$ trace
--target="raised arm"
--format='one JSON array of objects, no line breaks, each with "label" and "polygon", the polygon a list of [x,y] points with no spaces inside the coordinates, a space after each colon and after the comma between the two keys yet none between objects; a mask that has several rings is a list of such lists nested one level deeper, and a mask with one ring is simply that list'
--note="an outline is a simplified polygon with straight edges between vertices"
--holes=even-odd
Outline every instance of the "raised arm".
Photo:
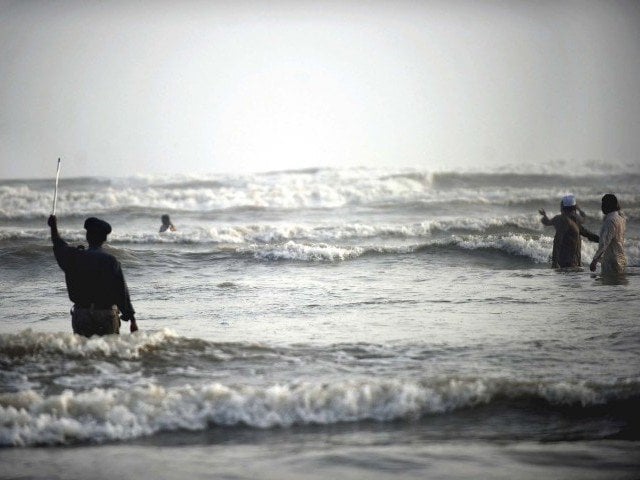
[{"label": "raised arm", "polygon": [[542,208],[540,209],[539,210],[539,214],[542,215],[541,221],[545,226],[549,226],[553,225],[552,221],[549,219],[547,215],[545,210]]},{"label": "raised arm", "polygon": [[53,245],[53,249],[56,260],[61,269],[66,272],[71,258],[73,249],[60,237],[57,226],[57,219],[55,215],[51,215],[47,222],[50,227],[51,233],[51,238]]},{"label": "raised arm", "polygon": [[47,223],[50,228],[52,242],[54,245],[54,247],[62,244],[66,246],[66,242],[60,237],[57,226],[57,217],[54,215],[50,215],[48,219]]}]

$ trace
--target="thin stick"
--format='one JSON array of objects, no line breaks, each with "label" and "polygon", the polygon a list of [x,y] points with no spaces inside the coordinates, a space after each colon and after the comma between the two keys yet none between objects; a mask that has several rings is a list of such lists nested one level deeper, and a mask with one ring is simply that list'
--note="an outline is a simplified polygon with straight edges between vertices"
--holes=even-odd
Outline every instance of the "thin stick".
[{"label": "thin stick", "polygon": [[58,158],[56,175],[55,184],[54,195],[53,200],[52,215],[55,215],[56,211],[57,195],[58,189],[58,185],[60,169],[60,162],[61,164],[60,158]]}]

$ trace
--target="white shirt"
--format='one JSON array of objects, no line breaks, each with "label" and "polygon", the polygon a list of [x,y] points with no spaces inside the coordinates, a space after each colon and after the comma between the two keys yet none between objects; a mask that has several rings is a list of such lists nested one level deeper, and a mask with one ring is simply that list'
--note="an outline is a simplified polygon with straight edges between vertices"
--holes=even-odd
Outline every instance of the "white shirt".
[{"label": "white shirt", "polygon": [[602,273],[623,273],[627,263],[624,251],[624,239],[626,227],[626,220],[623,214],[618,211],[613,211],[605,216],[599,237],[599,247],[594,257],[594,261],[600,261],[602,266]]}]

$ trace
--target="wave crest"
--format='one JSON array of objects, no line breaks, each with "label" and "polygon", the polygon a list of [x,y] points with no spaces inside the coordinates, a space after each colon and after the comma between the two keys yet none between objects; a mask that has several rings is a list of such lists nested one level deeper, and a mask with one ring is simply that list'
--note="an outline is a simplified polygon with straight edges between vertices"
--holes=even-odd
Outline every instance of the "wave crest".
[{"label": "wave crest", "polygon": [[88,338],[70,333],[51,333],[34,331],[27,329],[15,334],[0,334],[0,359],[8,365],[17,360],[33,359],[44,356],[58,355],[71,358],[79,358],[112,357],[122,359],[138,359],[143,352],[155,349],[178,338],[175,333],[167,329],[155,332],[137,332],[132,335],[112,335]]},{"label": "wave crest", "polygon": [[[102,181],[90,178],[65,180],[61,184],[58,202],[60,212],[72,212],[76,216],[132,213],[142,215],[156,215],[160,212],[187,212],[204,213],[253,209],[292,210],[303,209],[332,209],[345,207],[402,208],[422,208],[450,203],[473,207],[482,204],[509,206],[516,199],[521,203],[553,200],[557,204],[558,192],[570,188],[583,201],[599,202],[601,192],[594,185],[608,185],[615,188],[626,208],[637,208],[640,201],[636,186],[640,180],[638,173],[614,175],[599,174],[575,177],[554,174],[426,172],[417,170],[319,169],[304,171],[274,172],[265,174],[184,176],[166,178],[132,177]],[[21,219],[42,218],[49,209],[51,200],[51,185],[45,181],[0,181],[0,218]]]},{"label": "wave crest", "polygon": [[79,393],[68,390],[58,395],[44,396],[31,390],[0,395],[0,446],[22,446],[40,444],[59,444],[129,439],[164,431],[186,430],[199,431],[214,425],[227,427],[241,425],[262,429],[312,424],[328,425],[343,422],[408,420],[486,404],[503,399],[513,402],[530,400],[558,406],[566,405],[581,408],[622,400],[638,395],[638,385],[626,383],[612,386],[589,385],[583,382],[567,383],[535,383],[517,382],[500,379],[454,379],[450,378],[421,381],[383,380],[346,381],[335,383],[318,383],[304,382],[262,387],[225,385],[217,383],[199,386],[162,387],[154,384],[130,389],[94,389]]}]

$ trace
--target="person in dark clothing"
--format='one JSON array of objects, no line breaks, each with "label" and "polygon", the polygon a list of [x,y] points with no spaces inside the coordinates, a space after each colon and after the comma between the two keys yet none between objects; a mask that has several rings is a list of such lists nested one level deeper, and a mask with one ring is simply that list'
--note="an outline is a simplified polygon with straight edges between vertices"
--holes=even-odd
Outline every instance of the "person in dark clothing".
[{"label": "person in dark clothing", "polygon": [[554,241],[552,255],[552,268],[569,268],[581,266],[581,235],[593,242],[599,242],[599,237],[591,232],[584,228],[583,223],[585,216],[584,212],[580,210],[573,195],[565,195],[561,202],[561,214],[549,219],[544,209],[540,209],[539,212],[542,216],[541,221],[545,226],[554,226],[556,231]]},{"label": "person in dark clothing", "polygon": [[106,222],[95,217],[87,218],[84,224],[86,231],[86,238],[89,245],[88,250],[82,246],[75,248],[71,247],[60,237],[57,227],[57,219],[55,215],[51,215],[48,220],[51,232],[54,253],[57,263],[64,272],[69,298],[74,304],[72,311],[72,325],[74,333],[89,337],[93,335],[118,334],[120,325],[120,313],[123,321],[130,321],[130,329],[132,333],[138,330],[129,293],[120,264],[116,258],[101,248],[111,230],[111,226]]},{"label": "person in dark clothing", "polygon": [[161,226],[159,232],[160,233],[162,233],[168,231],[174,232],[177,230],[173,224],[172,223],[168,214],[163,214],[161,217]]}]

